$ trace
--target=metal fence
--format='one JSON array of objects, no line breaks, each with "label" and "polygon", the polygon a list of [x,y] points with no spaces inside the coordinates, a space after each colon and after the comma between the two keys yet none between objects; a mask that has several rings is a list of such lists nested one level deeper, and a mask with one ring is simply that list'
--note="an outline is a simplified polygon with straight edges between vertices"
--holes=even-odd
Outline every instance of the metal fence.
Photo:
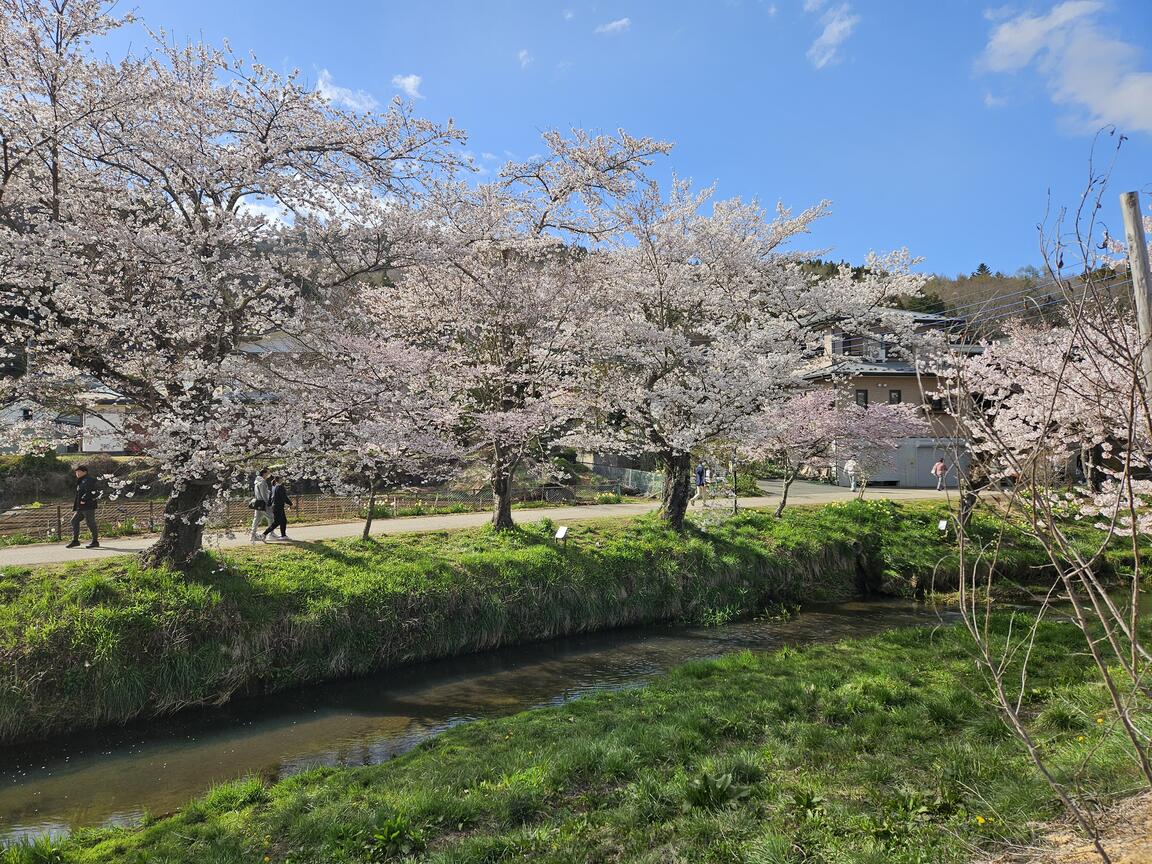
[{"label": "metal fence", "polygon": [[603,464],[590,464],[591,470],[598,475],[613,480],[626,490],[634,490],[637,494],[656,497],[662,494],[663,486],[663,475],[659,473]]},{"label": "metal fence", "polygon": [[[493,507],[493,496],[487,490],[476,493],[444,491],[388,491],[377,494],[376,511],[378,517],[422,515],[443,512],[482,511]],[[62,539],[70,531],[71,505],[70,501],[14,508],[0,514],[0,538],[20,536],[46,541]],[[134,500],[122,498],[102,502],[96,511],[99,531],[109,537],[159,532],[163,524],[165,502],[161,500]],[[292,496],[291,521],[295,523],[352,521],[366,517],[367,496],[303,495]],[[518,503],[587,504],[606,494],[619,494],[622,483],[609,482],[590,486],[570,487],[556,486],[524,490],[513,497]],[[252,512],[241,499],[228,499],[216,508],[209,519],[209,528],[240,528],[250,525]]]}]

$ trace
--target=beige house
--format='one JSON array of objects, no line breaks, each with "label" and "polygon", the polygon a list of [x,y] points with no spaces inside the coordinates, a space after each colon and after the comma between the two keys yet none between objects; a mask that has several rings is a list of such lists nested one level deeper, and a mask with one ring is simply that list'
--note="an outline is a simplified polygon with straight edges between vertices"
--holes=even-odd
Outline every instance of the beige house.
[{"label": "beige house", "polygon": [[[963,439],[957,437],[955,424],[936,395],[937,377],[920,369],[914,361],[894,351],[882,340],[858,335],[833,327],[825,336],[823,354],[803,376],[811,382],[839,389],[845,397],[864,407],[877,404],[914,404],[922,406],[933,429],[932,435],[906,438],[895,456],[893,469],[869,478],[869,484],[910,487],[935,487],[936,481],[931,469],[937,459],[943,457],[950,468],[947,479],[950,488],[958,484],[958,471],[966,468],[967,462]],[[928,313],[905,312],[910,318],[913,329],[919,332],[947,331],[950,350],[965,352],[979,350],[979,346],[965,342],[961,334],[964,320]],[[848,479],[842,474],[842,461],[837,467],[837,481],[842,485],[849,485]]]}]

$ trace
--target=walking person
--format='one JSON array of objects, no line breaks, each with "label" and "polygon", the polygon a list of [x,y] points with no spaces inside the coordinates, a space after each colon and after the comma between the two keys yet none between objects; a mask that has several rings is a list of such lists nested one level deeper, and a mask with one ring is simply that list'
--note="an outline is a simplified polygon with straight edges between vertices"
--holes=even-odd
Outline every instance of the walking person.
[{"label": "walking person", "polygon": [[78,464],[73,471],[77,481],[71,523],[73,538],[66,548],[75,548],[80,546],[80,525],[85,522],[91,535],[91,542],[85,547],[90,549],[99,548],[96,509],[99,495],[96,480],[89,476],[87,466]]},{"label": "walking person", "polygon": [[940,457],[931,469],[937,480],[936,491],[944,491],[945,487],[945,481],[948,470],[948,467],[943,457]]},{"label": "walking person", "polygon": [[277,476],[271,479],[271,499],[272,521],[268,528],[263,532],[263,538],[268,538],[276,528],[279,528],[280,534],[278,539],[284,540],[288,539],[286,533],[287,521],[285,508],[293,506],[291,499],[288,495],[283,478]]},{"label": "walking person", "polygon": [[272,500],[272,491],[268,480],[269,468],[261,468],[254,481],[253,490],[253,498],[250,504],[254,512],[251,530],[251,540],[258,543],[266,538],[257,532],[262,521],[271,526],[273,521]]},{"label": "walking person", "polygon": [[844,471],[850,482],[850,491],[855,492],[857,491],[859,475],[859,466],[854,457],[850,457],[844,464]]},{"label": "walking person", "polygon": [[690,499],[689,504],[695,503],[699,499],[702,507],[706,505],[707,489],[707,478],[708,470],[704,463],[700,462],[695,467],[694,472],[696,491],[692,499]]}]

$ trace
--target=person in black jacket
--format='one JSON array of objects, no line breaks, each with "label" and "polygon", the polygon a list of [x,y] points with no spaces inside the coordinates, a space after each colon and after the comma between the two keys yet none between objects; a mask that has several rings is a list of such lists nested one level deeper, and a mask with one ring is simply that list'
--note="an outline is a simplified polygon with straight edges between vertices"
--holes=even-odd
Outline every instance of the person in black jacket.
[{"label": "person in black jacket", "polygon": [[285,508],[293,506],[292,502],[287,493],[283,477],[272,477],[271,506],[273,518],[271,524],[263,533],[263,537],[268,538],[278,526],[280,533],[279,539],[288,539],[286,533],[287,522]]},{"label": "person in black jacket", "polygon": [[80,544],[80,527],[82,522],[86,522],[92,540],[86,548],[99,548],[96,514],[98,495],[96,480],[89,476],[87,466],[79,465],[74,470],[77,483],[73,507],[73,516],[71,522],[73,538],[66,548],[77,548]]}]

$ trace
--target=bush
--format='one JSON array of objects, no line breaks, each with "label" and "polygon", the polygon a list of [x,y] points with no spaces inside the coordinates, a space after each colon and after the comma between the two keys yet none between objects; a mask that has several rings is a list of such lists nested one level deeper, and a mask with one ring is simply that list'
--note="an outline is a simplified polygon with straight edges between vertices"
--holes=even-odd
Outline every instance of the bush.
[{"label": "bush", "polygon": [[54,474],[68,475],[69,465],[58,457],[54,451],[36,454],[8,454],[0,455],[0,480],[19,475],[44,476]]},{"label": "bush", "polygon": [[737,471],[737,479],[735,492],[738,496],[745,497],[757,497],[765,494],[758,484],[756,477],[750,473]]}]

